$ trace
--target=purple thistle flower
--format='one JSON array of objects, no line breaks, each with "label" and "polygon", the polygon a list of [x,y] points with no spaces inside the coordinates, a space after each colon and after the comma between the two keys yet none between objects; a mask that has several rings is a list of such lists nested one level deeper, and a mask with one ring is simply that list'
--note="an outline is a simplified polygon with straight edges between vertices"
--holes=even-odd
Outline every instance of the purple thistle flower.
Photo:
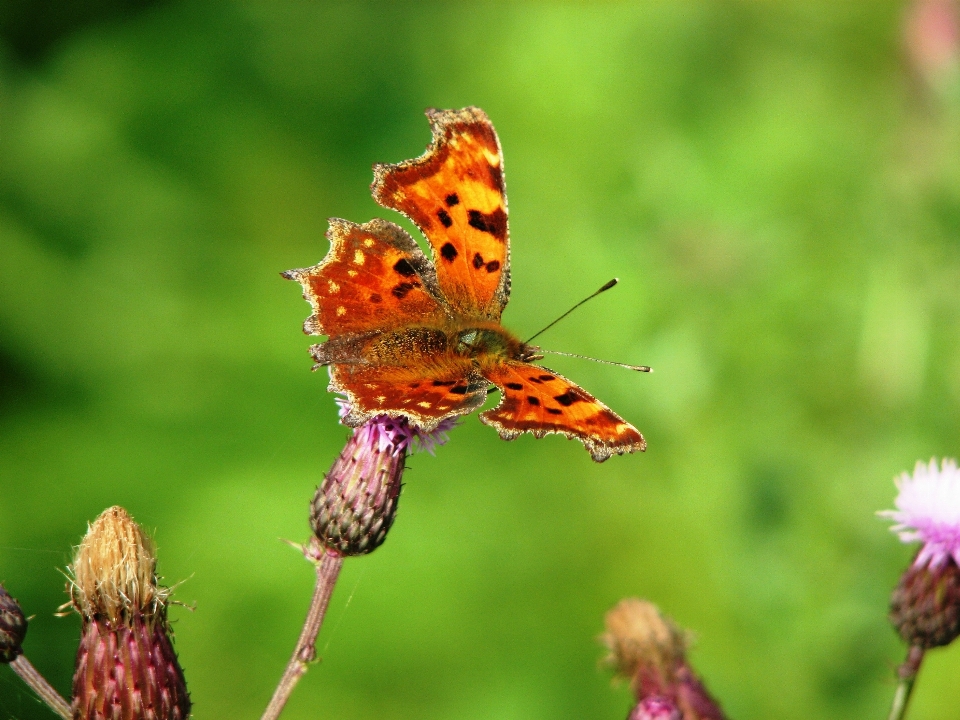
[{"label": "purple thistle flower", "polygon": [[904,472],[895,481],[899,491],[895,502],[896,510],[881,511],[878,515],[896,521],[890,530],[896,532],[904,543],[919,542],[923,544],[914,561],[914,567],[939,568],[952,558],[955,564],[960,565],[960,471],[955,460],[944,458],[938,470],[935,458],[927,464],[918,461],[912,476]]},{"label": "purple thistle flower", "polygon": [[646,698],[641,701],[636,705],[628,716],[627,720],[683,720],[683,716],[680,710],[671,698],[663,696],[654,695]]},{"label": "purple thistle flower", "polygon": [[[461,417],[453,417],[442,420],[434,429],[429,432],[411,424],[406,418],[378,414],[354,430],[354,435],[364,435],[357,440],[376,448],[382,453],[389,449],[395,455],[407,450],[426,451],[433,456],[436,446],[445,444],[449,438],[447,433],[459,423]],[[350,404],[346,398],[336,398],[341,422],[350,412]]]}]

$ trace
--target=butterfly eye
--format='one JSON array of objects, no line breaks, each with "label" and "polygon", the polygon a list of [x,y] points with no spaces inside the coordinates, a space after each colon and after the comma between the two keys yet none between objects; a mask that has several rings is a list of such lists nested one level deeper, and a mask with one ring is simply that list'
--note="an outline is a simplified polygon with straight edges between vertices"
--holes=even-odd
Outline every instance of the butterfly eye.
[{"label": "butterfly eye", "polygon": [[474,345],[478,335],[477,330],[466,330],[468,331],[461,332],[458,338],[458,351],[464,351],[469,349]]}]

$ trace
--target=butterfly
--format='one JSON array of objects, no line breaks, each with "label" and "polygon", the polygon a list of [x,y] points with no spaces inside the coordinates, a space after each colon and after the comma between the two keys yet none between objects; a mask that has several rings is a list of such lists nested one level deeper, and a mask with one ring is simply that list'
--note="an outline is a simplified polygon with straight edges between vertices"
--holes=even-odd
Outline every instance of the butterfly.
[{"label": "butterfly", "polygon": [[360,225],[337,217],[329,220],[330,251],[317,266],[283,272],[285,278],[300,282],[313,312],[303,325],[305,334],[328,336],[326,341],[309,348],[317,367],[329,366],[330,391],[345,395],[350,408],[342,422],[355,428],[376,415],[402,416],[428,432],[444,420],[479,409],[494,386],[502,393],[499,404],[478,416],[508,441],[528,431],[538,438],[555,432],[581,441],[597,463],[619,454],[645,450],[646,442],[640,432],[579,386],[536,362],[544,357],[536,346],[526,344],[499,324],[510,293],[508,216],[500,142],[490,119],[477,107],[458,110],[427,110],[433,141],[422,156],[398,164],[374,164],[373,197],[382,206],[404,214],[423,232],[433,252],[431,261],[403,228],[379,218]]}]

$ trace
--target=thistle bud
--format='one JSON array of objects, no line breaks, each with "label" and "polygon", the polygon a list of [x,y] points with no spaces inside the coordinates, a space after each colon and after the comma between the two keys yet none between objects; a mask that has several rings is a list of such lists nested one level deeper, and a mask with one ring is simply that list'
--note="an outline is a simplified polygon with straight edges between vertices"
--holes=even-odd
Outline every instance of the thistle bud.
[{"label": "thistle bud", "polygon": [[355,430],[318,489],[311,504],[310,522],[315,536],[328,549],[347,556],[369,554],[383,543],[395,517],[407,452],[407,443],[396,444],[379,442],[388,428],[401,427],[405,424],[403,420],[385,421],[374,419]]},{"label": "thistle bud", "polygon": [[687,661],[686,653],[689,642],[688,635],[660,612],[652,603],[635,598],[623,600],[608,613],[605,620],[607,631],[601,638],[610,651],[605,662],[615,668],[619,676],[629,681],[638,703],[629,716],[629,720],[725,720],[718,703],[710,695]]},{"label": "thistle bud", "polygon": [[[416,448],[432,451],[433,447],[446,441],[446,432],[455,424],[455,420],[445,420],[429,433],[412,425],[406,418],[378,415],[356,428],[311,501],[310,523],[315,536],[326,549],[347,556],[368,554],[382,544],[395,518],[406,458],[410,450]],[[349,415],[349,406],[340,400],[342,418]]]},{"label": "thistle bud", "polygon": [[82,618],[82,631],[73,683],[73,720],[185,720],[190,715],[190,702],[183,674],[176,656],[166,615],[166,606],[169,590],[159,585],[155,571],[156,559],[152,543],[122,507],[112,507],[105,511],[90,526],[78,549],[72,566],[71,601]]},{"label": "thistle bud", "polygon": [[912,646],[928,649],[949,644],[960,634],[960,569],[951,558],[938,567],[912,565],[903,574],[891,597],[890,619],[905,642]]},{"label": "thistle bud", "polygon": [[4,587],[0,584],[0,663],[10,663],[22,654],[22,646],[27,630],[27,622],[17,600],[8,594]]}]

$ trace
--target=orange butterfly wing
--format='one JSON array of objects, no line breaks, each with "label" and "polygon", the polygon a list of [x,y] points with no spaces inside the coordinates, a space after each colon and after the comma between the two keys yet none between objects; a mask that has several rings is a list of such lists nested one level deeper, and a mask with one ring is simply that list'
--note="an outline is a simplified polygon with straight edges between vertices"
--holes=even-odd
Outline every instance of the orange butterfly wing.
[{"label": "orange butterfly wing", "polygon": [[423,156],[397,164],[378,164],[374,166],[374,181],[371,188],[375,200],[383,206],[403,213],[419,227],[431,245],[440,288],[453,310],[461,316],[498,321],[509,297],[509,243],[506,199],[501,148],[493,125],[482,110],[471,107],[460,110],[427,110],[434,139]]},{"label": "orange butterfly wing", "polygon": [[404,416],[426,431],[433,430],[443,419],[472,412],[485,402],[487,383],[475,370],[470,360],[439,362],[428,366],[422,363],[412,363],[408,366],[377,366],[357,364],[339,364],[331,366],[331,382],[329,391],[347,394],[351,411],[342,419],[345,424],[355,427],[376,415]]},{"label": "orange butterfly wing", "polygon": [[439,295],[434,268],[414,240],[398,226],[378,218],[361,225],[331,217],[327,237],[331,244],[328,254],[320,263],[309,268],[286,271],[282,276],[302,283],[305,298],[314,311],[304,324],[304,332],[313,335],[325,334],[333,338],[344,334],[386,330],[414,323],[442,322],[447,313]]},{"label": "orange butterfly wing", "polygon": [[514,439],[524,432],[531,432],[537,439],[552,433],[559,433],[582,442],[595,461],[602,462],[612,455],[646,450],[646,443],[640,432],[583,389],[558,374],[543,367],[519,361],[507,361],[483,369],[484,376],[500,388],[503,397],[498,407],[480,414],[481,421],[495,428],[504,440]]},{"label": "orange butterfly wing", "polygon": [[397,226],[378,218],[362,225],[331,218],[327,236],[332,245],[325,259],[315,266],[283,273],[284,277],[300,282],[313,313],[304,324],[306,334],[330,336],[326,342],[311,346],[311,354],[319,365],[330,365],[330,391],[346,394],[351,410],[343,422],[354,427],[377,414],[402,415],[429,430],[444,418],[471,412],[484,402],[487,385],[468,359],[458,361],[442,355],[443,333],[427,329],[445,323],[450,313],[440,294],[433,266],[410,236]]}]

